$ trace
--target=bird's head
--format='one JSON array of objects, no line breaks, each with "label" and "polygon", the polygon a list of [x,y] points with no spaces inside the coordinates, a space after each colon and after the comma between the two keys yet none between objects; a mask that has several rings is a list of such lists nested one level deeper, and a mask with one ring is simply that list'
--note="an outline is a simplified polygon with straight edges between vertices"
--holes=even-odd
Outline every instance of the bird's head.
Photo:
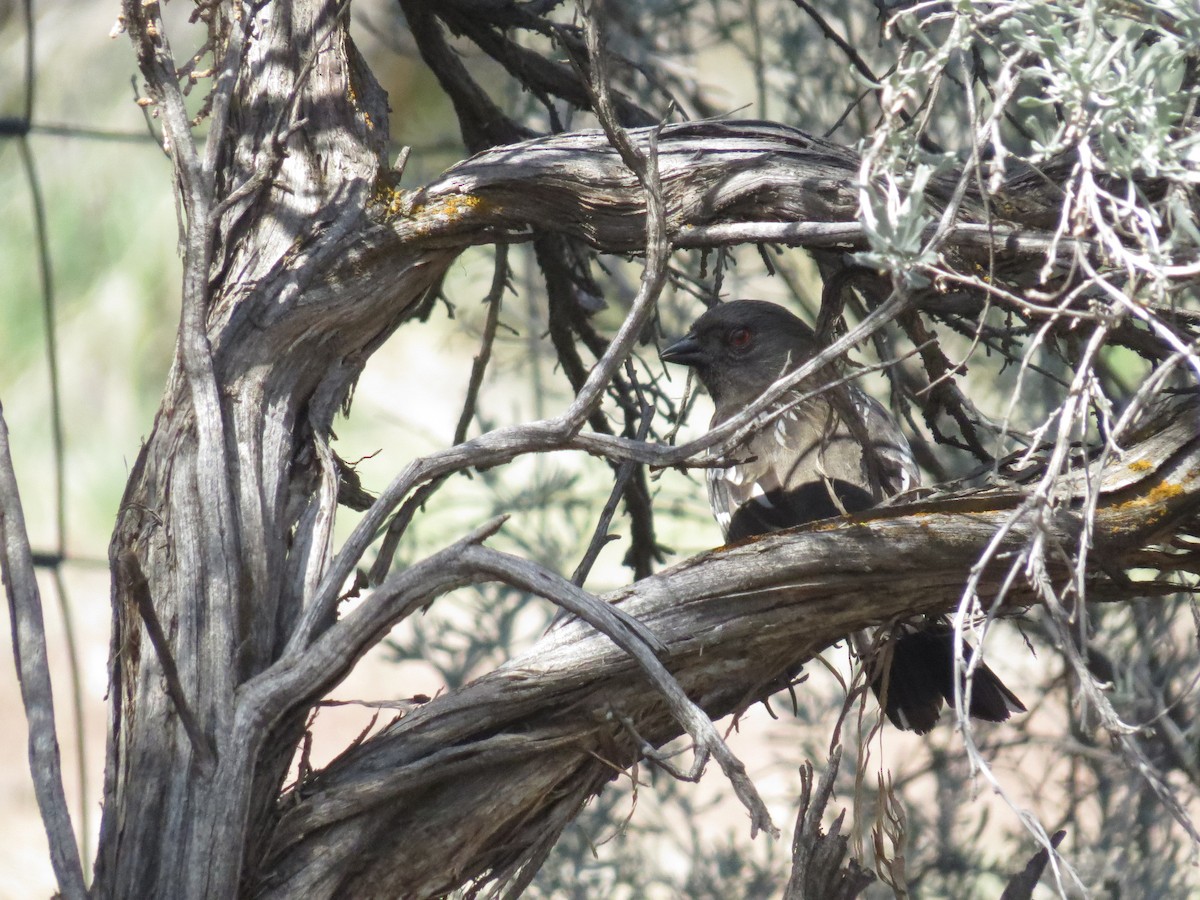
[{"label": "bird's head", "polygon": [[814,356],[819,349],[811,328],[786,309],[776,304],[755,300],[736,300],[714,306],[696,320],[686,336],[666,347],[660,355],[663,360],[692,367],[717,404],[740,404],[752,401],[781,376]]}]

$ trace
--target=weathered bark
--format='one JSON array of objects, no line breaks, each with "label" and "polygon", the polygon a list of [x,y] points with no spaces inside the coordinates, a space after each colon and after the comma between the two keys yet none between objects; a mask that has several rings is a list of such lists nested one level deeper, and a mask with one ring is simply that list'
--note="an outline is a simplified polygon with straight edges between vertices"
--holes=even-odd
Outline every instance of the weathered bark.
[{"label": "weathered bark", "polygon": [[[387,131],[385,98],[359,63],[332,4],[273,4],[249,20],[238,9],[229,21],[223,65],[212,116],[213,138],[203,155],[193,151],[169,84],[174,71],[159,27],[153,27],[154,6],[132,3],[125,8],[132,30],[144,36],[138,50],[177,162],[188,232],[180,346],[156,421],[129,479],[111,546],[113,569],[112,716],[95,891],[98,896],[232,896],[237,892],[248,833],[269,807],[284,772],[300,724],[288,721],[268,740],[277,720],[238,725],[237,687],[276,658],[305,593],[328,559],[329,488],[335,485],[326,442],[332,417],[372,349],[386,337],[454,256],[452,251],[376,253],[368,270],[356,271],[357,260],[390,239],[365,216]],[[182,695],[205,743],[195,747],[180,724],[180,709],[164,689],[164,670],[143,629],[138,597],[146,598],[171,647]],[[331,285],[329,254],[336,254],[341,270]],[[289,131],[301,118],[310,122],[301,135]]]},{"label": "weathered bark", "polygon": [[[474,243],[521,239],[535,228],[565,232],[611,252],[639,250],[646,235],[644,190],[601,133],[580,133],[491,150],[450,170],[422,192],[403,193],[382,158],[387,133],[386,100],[354,52],[335,3],[270,4],[224,22],[209,146],[190,148],[190,127],[154,5],[128,0],[125,12],[174,154],[187,231],[180,345],[155,424],[131,474],[112,539],[113,591],[111,721],[95,894],[103,897],[356,896],[422,896],[450,889],[471,877],[510,872],[548,845],[612,770],[634,759],[636,743],[609,715],[618,710],[653,745],[675,736],[679,727],[624,653],[581,624],[561,629],[525,658],[419,711],[280,801],[281,783],[310,707],[398,620],[452,587],[502,576],[510,564],[469,538],[385,581],[359,613],[334,624],[338,593],[376,529],[412,489],[463,467],[503,463],[523,453],[569,447],[640,458],[649,451],[584,433],[563,418],[488,434],[406,468],[335,560],[331,539],[338,478],[329,443],[331,422],[370,354],[400,325],[464,247]],[[668,644],[664,658],[693,697],[716,717],[759,697],[813,653],[866,623],[949,607],[968,570],[1012,504],[990,495],[904,515],[892,513],[705,554],[615,596]],[[791,229],[760,238],[814,246],[861,246],[853,152],[769,123],[700,123],[663,128],[657,154],[670,235],[697,247],[753,238],[762,222]],[[1174,454],[1145,451],[1166,468],[1129,486],[1101,510],[1096,540],[1117,556],[1196,504],[1195,435],[1172,432]],[[946,238],[966,256],[993,242],[1008,264],[1018,267],[1045,249],[1039,238],[963,227]],[[1077,526],[1066,508],[1053,527],[1066,540]],[[935,207],[950,189],[939,181],[930,197]]]},{"label": "weathered bark", "polygon": [[[759,121],[712,121],[663,126],[659,133],[657,158],[662,180],[668,227],[676,246],[713,246],[759,240],[813,247],[866,247],[866,231],[859,222],[858,159],[855,151],[783,125]],[[405,240],[433,246],[460,241],[464,233],[477,230],[480,242],[496,239],[487,229],[500,229],[511,240],[528,234],[530,226],[544,222],[608,252],[636,252],[644,246],[644,195],[638,180],[623,164],[601,130],[563,134],[486,151],[450,169],[432,185],[392,202],[393,224]],[[986,247],[1003,251],[1002,264],[1043,262],[1051,237],[1031,230],[1038,217],[991,220],[989,225],[974,225],[983,215],[977,198],[969,190],[962,199],[957,226],[946,238],[947,247],[975,259],[986,259]],[[948,174],[932,180],[926,191],[931,209],[938,210],[949,200],[958,176]],[[1039,195],[1038,186],[1022,176],[1007,188],[1027,200]],[[1070,240],[1059,248],[1065,253],[1080,246]],[[651,129],[632,130],[644,142]]]},{"label": "weathered bark", "polygon": [[783,900],[810,900],[815,897],[831,900],[855,900],[876,878],[875,872],[864,870],[852,856],[847,863],[849,836],[840,834],[845,815],[844,808],[836,816],[827,834],[822,826],[841,760],[841,747],[834,750],[814,790],[814,770],[810,761],[801,766],[801,795],[792,845],[792,870],[783,894]]},{"label": "weathered bark", "polygon": [[[434,897],[472,877],[506,877],[555,837],[586,799],[637,758],[639,736],[654,747],[680,734],[678,727],[625,655],[591,629],[578,623],[551,633],[524,656],[456,692],[437,698],[376,737],[347,753],[288,798],[262,869],[260,890],[270,897]],[[856,630],[897,617],[950,611],[959,601],[968,572],[1001,525],[1014,516],[1020,495],[995,492],[915,505],[776,534],[700,555],[610,596],[650,628],[668,646],[663,658],[688,693],[715,718],[769,695],[806,660]],[[1200,409],[1192,405],[1163,430],[1102,473],[1089,473],[1103,492],[1094,524],[1095,596],[1102,596],[1106,575],[1137,559],[1144,545],[1200,510]],[[1054,522],[1038,524],[1032,516],[1019,516],[1002,549],[1018,550],[1043,526],[1050,540],[1066,547],[1078,540],[1084,473],[1061,484],[1064,498]],[[984,597],[993,594],[1007,573],[1004,565],[988,569],[979,588]],[[1033,601],[1026,587],[1009,594],[1011,604]],[[1071,561],[1063,556],[1053,577],[1068,578]]]}]

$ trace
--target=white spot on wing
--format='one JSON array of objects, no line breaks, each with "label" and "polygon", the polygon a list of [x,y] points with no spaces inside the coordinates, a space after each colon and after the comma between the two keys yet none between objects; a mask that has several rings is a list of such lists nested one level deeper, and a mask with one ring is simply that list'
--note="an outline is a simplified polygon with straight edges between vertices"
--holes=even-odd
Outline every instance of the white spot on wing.
[{"label": "white spot on wing", "polygon": [[774,504],[768,498],[761,484],[757,481],[753,483],[750,492],[750,497],[760,505],[766,508],[774,508]]},{"label": "white spot on wing", "polygon": [[787,434],[786,423],[782,417],[775,421],[774,436],[776,442],[782,447],[787,448]]}]

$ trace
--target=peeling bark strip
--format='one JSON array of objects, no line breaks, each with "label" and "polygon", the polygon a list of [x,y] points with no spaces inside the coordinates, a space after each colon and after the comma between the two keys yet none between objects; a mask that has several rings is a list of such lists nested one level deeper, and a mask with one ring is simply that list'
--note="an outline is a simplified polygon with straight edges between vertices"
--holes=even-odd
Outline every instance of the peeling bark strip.
[{"label": "peeling bark strip", "polygon": [[[528,654],[459,690],[438,698],[339,759],[285,800],[258,889],[267,897],[432,897],[475,878],[508,878],[556,837],[586,800],[640,754],[636,735],[655,747],[679,735],[679,729],[625,654],[582,623],[573,623],[543,638]],[[1020,493],[992,491],[971,496],[926,502],[775,534],[703,554],[607,597],[643,622],[668,646],[663,659],[692,698],[714,718],[745,707],[779,688],[781,679],[826,647],[858,629],[900,616],[946,612],[956,605],[973,562],[1019,506]],[[1048,524],[1049,538],[1067,546],[1079,536],[1079,508],[1088,479],[1102,491],[1095,522],[1094,547],[1107,572],[1117,571],[1174,524],[1200,510],[1200,404],[1179,410],[1153,435],[1106,468],[1062,480],[1058,515]],[[1010,532],[1005,547],[1018,550],[1040,525],[1022,516]],[[996,589],[1005,572],[998,570],[981,583],[984,595]],[[1103,598],[1109,576],[1093,571],[1095,595]],[[1011,596],[1014,604],[1033,601],[1021,588]],[[1055,576],[1067,576],[1066,560]]]},{"label": "peeling bark strip", "polygon": [[[757,121],[707,121],[663,126],[659,134],[657,155],[664,193],[668,234],[678,246],[707,247],[755,241],[813,247],[866,247],[867,234],[859,219],[858,154],[850,149],[780,124]],[[637,252],[643,249],[645,198],[641,186],[600,130],[557,135],[485,151],[449,169],[431,185],[411,193],[383,189],[375,195],[399,238],[426,246],[457,246],[474,231],[474,240],[492,242],[500,231],[509,240],[519,239],[532,226],[553,226],[608,252]],[[1015,198],[1004,207],[1009,218],[978,225],[984,216],[978,197],[969,190],[960,206],[959,225],[947,236],[946,245],[985,260],[989,248],[1008,254],[1005,263],[1026,259],[1041,261],[1052,244],[1063,254],[1081,248],[1082,242],[1058,240],[1037,230],[1045,225],[1043,196],[1052,190],[1023,174],[996,196]],[[957,173],[932,178],[925,198],[934,212],[941,210],[955,193]],[[650,128],[629,131],[644,150]]]}]

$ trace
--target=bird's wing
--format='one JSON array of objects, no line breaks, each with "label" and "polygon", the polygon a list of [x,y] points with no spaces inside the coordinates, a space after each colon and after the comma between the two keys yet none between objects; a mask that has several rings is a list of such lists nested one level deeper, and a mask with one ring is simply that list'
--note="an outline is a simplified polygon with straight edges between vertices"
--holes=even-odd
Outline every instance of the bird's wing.
[{"label": "bird's wing", "polygon": [[908,442],[895,419],[878,401],[856,388],[849,390],[850,403],[866,437],[864,459],[864,465],[868,472],[868,478],[879,486],[879,491],[883,497],[891,497],[920,485],[920,471]]},{"label": "bird's wing", "polygon": [[714,516],[727,540],[735,540],[751,535],[777,530],[792,524],[785,510],[776,504],[782,488],[771,454],[763,454],[753,438],[735,448],[727,457],[728,466],[707,469],[707,483],[710,505]]},{"label": "bird's wing", "polygon": [[714,514],[728,541],[867,509],[877,502],[876,492],[871,490],[863,465],[863,455],[857,439],[829,404],[810,402],[789,409],[773,418],[764,414],[764,425],[728,455],[730,466],[708,469],[709,500]]}]

